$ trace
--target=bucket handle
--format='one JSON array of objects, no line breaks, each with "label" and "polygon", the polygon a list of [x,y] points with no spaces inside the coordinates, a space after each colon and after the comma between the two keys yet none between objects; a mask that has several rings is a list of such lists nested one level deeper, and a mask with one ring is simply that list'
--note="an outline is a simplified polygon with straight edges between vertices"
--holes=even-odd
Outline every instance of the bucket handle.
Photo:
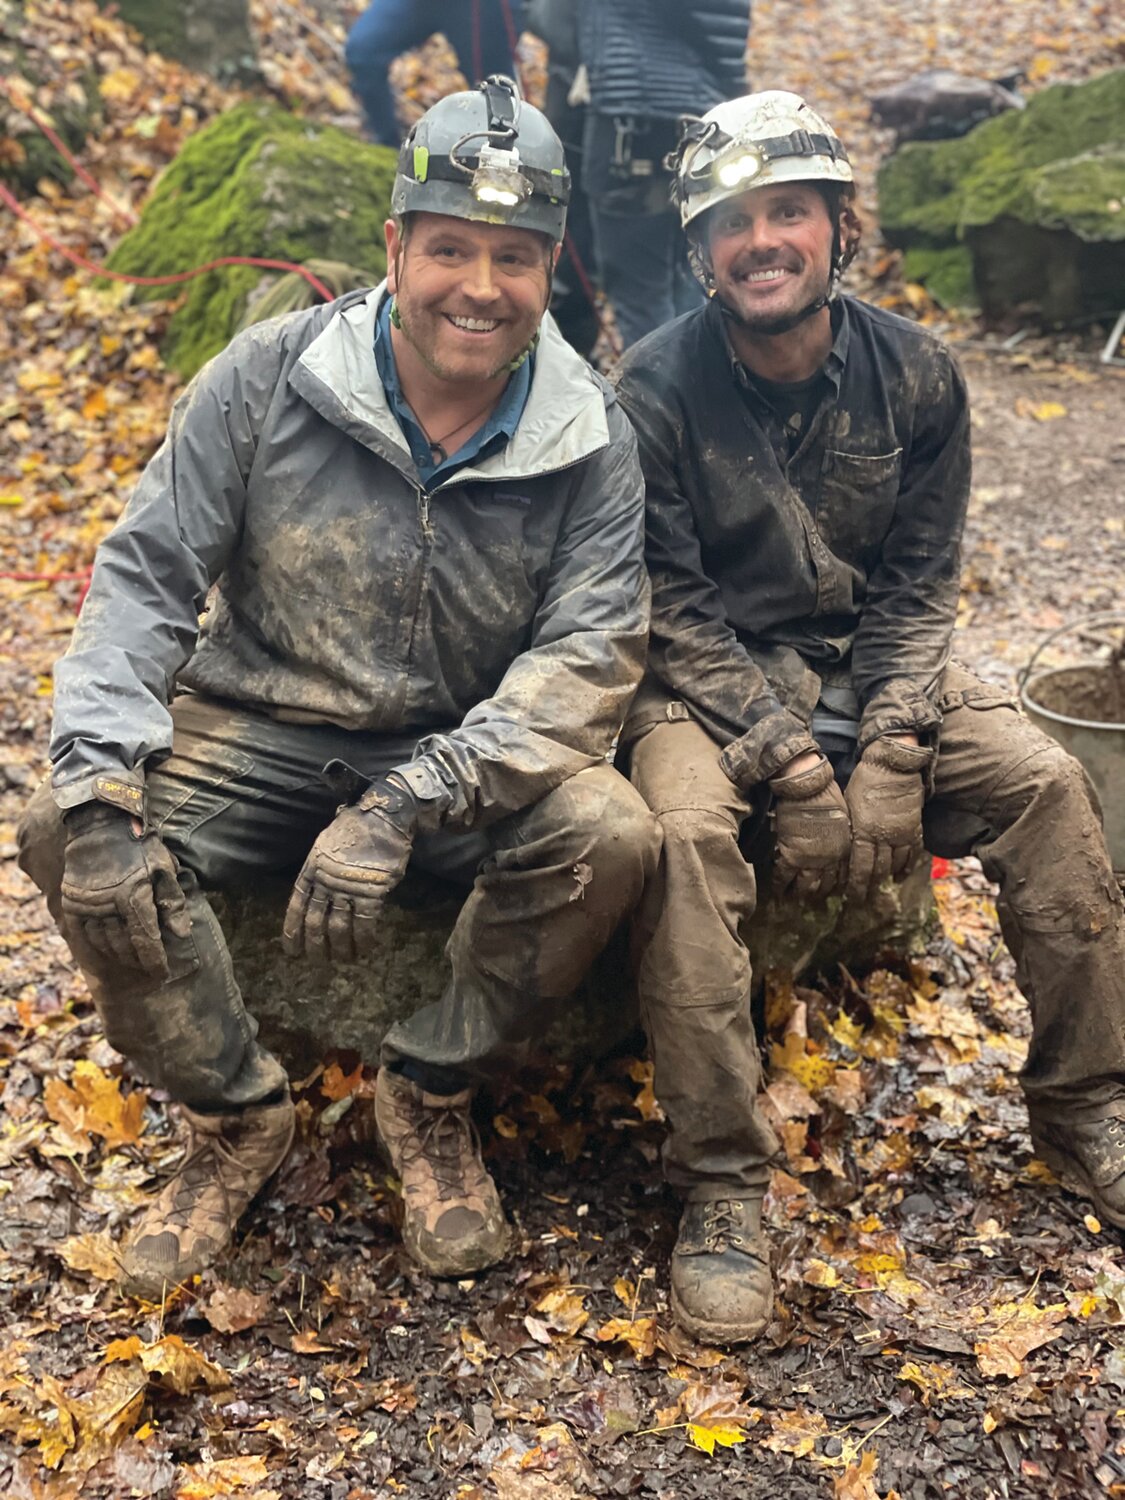
[{"label": "bucket handle", "polygon": [[1040,641],[1026,665],[1019,671],[1017,683],[1018,691],[1022,693],[1036,663],[1044,649],[1060,637],[1073,631],[1114,623],[1125,624],[1125,611],[1106,611],[1064,624],[1050,632]]}]

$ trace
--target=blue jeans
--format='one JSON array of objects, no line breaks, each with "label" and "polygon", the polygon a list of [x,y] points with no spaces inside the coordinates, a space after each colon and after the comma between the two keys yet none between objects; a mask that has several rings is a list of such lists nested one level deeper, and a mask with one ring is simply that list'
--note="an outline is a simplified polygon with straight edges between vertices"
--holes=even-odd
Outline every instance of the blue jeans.
[{"label": "blue jeans", "polygon": [[698,306],[705,296],[689,267],[678,213],[670,210],[655,215],[628,211],[613,191],[590,201],[601,286],[612,307],[625,349],[664,323]]},{"label": "blue jeans", "polygon": [[[502,0],[374,0],[349,32],[345,54],[354,89],[363,104],[369,134],[378,143],[396,146],[402,137],[387,76],[390,65],[402,53],[420,46],[434,33],[443,32],[456,53],[461,69],[472,85],[491,73],[516,74]],[[520,0],[508,0],[513,28],[517,35],[522,23]]]},{"label": "blue jeans", "polygon": [[671,319],[698,306],[704,295],[690,269],[678,214],[670,202],[671,175],[662,162],[667,151],[674,147],[678,130],[674,121],[651,117],[618,117],[592,110],[587,113],[583,134],[582,179],[589,200],[600,285],[612,306],[620,335],[626,348]]}]

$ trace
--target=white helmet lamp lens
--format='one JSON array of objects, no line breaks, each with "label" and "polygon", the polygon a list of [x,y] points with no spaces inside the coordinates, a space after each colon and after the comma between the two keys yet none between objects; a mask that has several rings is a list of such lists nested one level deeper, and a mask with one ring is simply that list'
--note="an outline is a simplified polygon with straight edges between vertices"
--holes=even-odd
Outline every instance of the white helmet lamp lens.
[{"label": "white helmet lamp lens", "polygon": [[720,159],[715,164],[713,170],[715,180],[723,189],[732,189],[755,178],[762,170],[763,160],[759,152],[744,147],[740,147]]},{"label": "white helmet lamp lens", "polygon": [[479,154],[479,163],[472,176],[471,189],[477,200],[486,204],[509,208],[527,200],[532,195],[533,187],[531,181],[521,171],[518,150],[482,145]]}]

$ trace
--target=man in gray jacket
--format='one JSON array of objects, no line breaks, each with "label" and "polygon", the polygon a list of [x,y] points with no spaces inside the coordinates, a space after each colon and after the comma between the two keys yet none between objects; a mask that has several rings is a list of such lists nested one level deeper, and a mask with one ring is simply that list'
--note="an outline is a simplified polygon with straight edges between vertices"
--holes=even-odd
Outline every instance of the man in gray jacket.
[{"label": "man in gray jacket", "polygon": [[[258,1042],[205,889],[243,886],[264,871],[301,865],[283,931],[288,953],[333,961],[363,957],[385,901],[411,861],[473,885],[449,946],[452,976],[444,997],[389,1033],[377,1085],[376,1120],[404,1192],[406,1245],[434,1274],[469,1274],[502,1255],[508,1228],[468,1117],[473,1083],[541,1026],[543,1003],[569,994],[654,870],[660,832],[638,795],[604,760],[642,670],[648,623],[642,484],[633,434],[609,389],[563,342],[545,314],[570,185],[558,137],[505,79],[437,103],[405,141],[394,189],[386,285],[246,330],[190,384],[117,529],[104,541],[70,651],[57,666],[51,783],[37,794],[21,827],[21,863],[41,887],[89,981],[110,1040],[183,1107],[193,1139],[180,1171],[149,1208],[122,1256],[125,1287],[152,1298],[213,1262],[229,1244],[238,1218],[287,1152],[294,1116],[283,1068]],[[338,809],[344,784],[359,800]]]}]

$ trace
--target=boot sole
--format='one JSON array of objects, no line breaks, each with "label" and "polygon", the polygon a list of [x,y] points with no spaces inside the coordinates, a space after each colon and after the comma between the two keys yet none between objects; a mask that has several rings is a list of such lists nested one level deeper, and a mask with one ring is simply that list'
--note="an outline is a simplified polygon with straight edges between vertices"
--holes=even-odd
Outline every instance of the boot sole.
[{"label": "boot sole", "polygon": [[753,1324],[721,1322],[696,1318],[685,1310],[673,1287],[670,1298],[671,1308],[677,1324],[691,1337],[699,1342],[717,1345],[730,1345],[752,1342],[764,1333],[769,1324],[773,1309],[772,1296],[759,1321]]},{"label": "boot sole", "polygon": [[511,1247],[512,1237],[510,1226],[505,1225],[497,1243],[474,1244],[460,1256],[450,1256],[440,1261],[430,1258],[412,1236],[403,1235],[403,1245],[414,1262],[428,1274],[438,1279],[455,1279],[468,1276],[474,1276],[495,1266],[506,1257]]},{"label": "boot sole", "polygon": [[1068,1192],[1091,1202],[1100,1216],[1119,1229],[1125,1229],[1125,1214],[1112,1210],[1100,1197],[1093,1184],[1073,1158],[1056,1147],[1046,1144],[1032,1131],[1033,1154],[1046,1165]]}]

